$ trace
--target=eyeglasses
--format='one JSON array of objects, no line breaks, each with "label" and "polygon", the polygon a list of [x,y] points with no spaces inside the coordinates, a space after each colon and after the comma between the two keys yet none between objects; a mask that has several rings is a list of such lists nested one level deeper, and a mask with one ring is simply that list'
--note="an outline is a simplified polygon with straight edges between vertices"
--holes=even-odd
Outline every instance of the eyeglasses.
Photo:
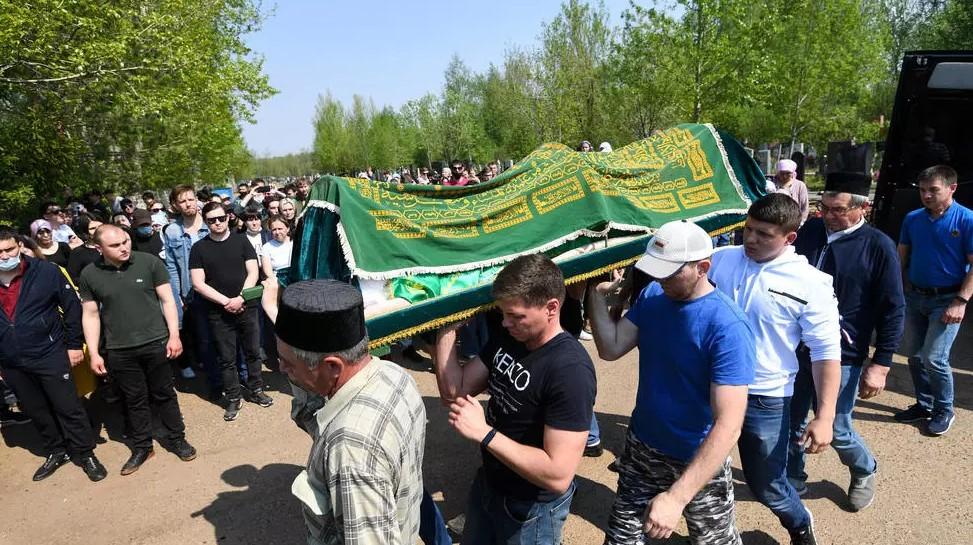
[{"label": "eyeglasses", "polygon": [[855,206],[851,207],[841,206],[843,207],[829,207],[820,202],[817,203],[817,208],[821,213],[822,215],[826,215],[830,213],[841,216],[848,214],[852,210],[860,207]]},{"label": "eyeglasses", "polygon": [[228,217],[227,215],[220,215],[222,216],[210,217],[205,219],[206,223],[212,225],[218,223],[223,223],[227,221]]},{"label": "eyeglasses", "polygon": [[46,234],[48,235],[52,233],[51,229],[41,228],[36,231],[37,236],[38,235],[42,235]]}]

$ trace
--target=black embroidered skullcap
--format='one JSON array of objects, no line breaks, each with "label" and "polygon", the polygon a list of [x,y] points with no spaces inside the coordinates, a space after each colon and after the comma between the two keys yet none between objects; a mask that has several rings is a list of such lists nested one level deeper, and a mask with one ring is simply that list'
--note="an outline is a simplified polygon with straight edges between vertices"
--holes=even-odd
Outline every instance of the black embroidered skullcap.
[{"label": "black embroidered skullcap", "polygon": [[832,172],[827,174],[825,186],[825,191],[848,193],[868,197],[872,181],[870,176],[862,173],[850,172]]},{"label": "black embroidered skullcap", "polygon": [[294,348],[319,353],[332,353],[352,348],[366,336],[363,299],[359,290],[349,284],[334,280],[318,279],[298,282],[289,286],[283,291],[275,327],[276,335],[283,341]]}]

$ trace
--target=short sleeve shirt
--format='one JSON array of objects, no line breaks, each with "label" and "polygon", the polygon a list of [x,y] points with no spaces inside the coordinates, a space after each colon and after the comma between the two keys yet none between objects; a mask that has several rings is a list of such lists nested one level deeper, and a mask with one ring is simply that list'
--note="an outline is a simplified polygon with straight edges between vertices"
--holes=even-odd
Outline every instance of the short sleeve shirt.
[{"label": "short sleeve shirt", "polygon": [[211,237],[204,238],[192,246],[189,261],[189,269],[204,269],[206,278],[206,284],[213,288],[223,295],[229,297],[234,297],[241,293],[247,274],[245,263],[249,260],[257,260],[257,254],[246,236],[234,233],[222,241],[216,241]]},{"label": "short sleeve shirt", "polygon": [[625,317],[639,328],[639,380],[635,407],[631,423],[633,431],[640,441],[674,458],[689,462],[709,432],[713,421],[710,396],[710,385],[747,385],[753,381],[756,356],[754,336],[746,316],[730,298],[718,290],[691,301],[675,301],[665,295],[658,283],[654,282],[645,288]]},{"label": "short sleeve shirt", "polygon": [[[486,413],[487,422],[500,433],[519,443],[543,449],[544,426],[567,431],[589,431],[596,391],[596,378],[593,364],[588,354],[578,341],[564,331],[536,350],[530,352],[524,344],[515,339],[502,327],[500,313],[491,313],[488,317],[489,338],[479,355],[489,370],[488,389],[490,397]],[[485,476],[490,485],[504,494],[521,499],[548,501],[555,499],[557,495],[534,485],[518,475],[487,451],[483,450]]]},{"label": "short sleeve shirt", "polygon": [[903,222],[900,237],[900,243],[910,247],[908,274],[910,282],[917,286],[928,288],[953,286],[961,284],[969,268],[967,256],[973,253],[973,211],[954,201],[943,215],[934,221],[924,207],[907,214]]},{"label": "short sleeve shirt", "polygon": [[132,252],[129,261],[118,268],[108,264],[101,258],[80,272],[79,292],[83,302],[93,301],[99,304],[103,337],[106,349],[111,350],[137,347],[168,337],[168,330],[155,287],[169,283],[169,276],[162,261],[155,256],[141,252]]}]

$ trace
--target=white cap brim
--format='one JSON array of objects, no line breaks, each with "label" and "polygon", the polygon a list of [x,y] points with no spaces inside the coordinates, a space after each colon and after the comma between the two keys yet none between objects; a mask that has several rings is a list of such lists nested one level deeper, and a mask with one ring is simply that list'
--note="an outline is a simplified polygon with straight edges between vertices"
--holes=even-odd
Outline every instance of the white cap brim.
[{"label": "white cap brim", "polygon": [[646,254],[633,265],[639,270],[656,279],[665,279],[677,272],[679,268],[683,266],[685,262],[675,262],[664,260],[652,255]]}]

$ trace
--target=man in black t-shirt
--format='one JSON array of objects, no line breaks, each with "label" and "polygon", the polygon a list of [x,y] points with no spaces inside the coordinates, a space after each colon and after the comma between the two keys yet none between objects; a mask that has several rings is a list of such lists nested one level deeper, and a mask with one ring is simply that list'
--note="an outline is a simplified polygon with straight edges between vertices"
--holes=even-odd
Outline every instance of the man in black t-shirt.
[{"label": "man in black t-shirt", "polygon": [[[596,393],[595,371],[589,356],[575,338],[562,330],[558,319],[566,291],[561,272],[548,257],[539,254],[517,257],[496,276],[492,291],[501,313],[489,317],[489,337],[479,355],[461,367],[458,363],[456,344],[456,325],[439,331],[434,352],[435,369],[441,396],[450,406],[449,422],[462,436],[480,443],[484,461],[470,492],[463,538],[464,545],[507,543],[557,543],[575,491],[574,476],[585,446]],[[485,412],[473,396],[489,389],[490,399]]]},{"label": "man in black t-shirt", "polygon": [[224,414],[224,421],[235,420],[241,407],[241,387],[236,367],[237,346],[242,348],[248,371],[247,388],[242,394],[246,400],[268,408],[274,402],[263,390],[259,352],[259,330],[257,314],[257,301],[246,302],[242,296],[242,290],[256,286],[258,278],[257,257],[253,247],[245,237],[231,232],[227,208],[222,203],[209,202],[203,208],[203,218],[210,230],[209,235],[192,246],[189,259],[190,274],[194,290],[209,302],[208,315],[228,403]]}]

